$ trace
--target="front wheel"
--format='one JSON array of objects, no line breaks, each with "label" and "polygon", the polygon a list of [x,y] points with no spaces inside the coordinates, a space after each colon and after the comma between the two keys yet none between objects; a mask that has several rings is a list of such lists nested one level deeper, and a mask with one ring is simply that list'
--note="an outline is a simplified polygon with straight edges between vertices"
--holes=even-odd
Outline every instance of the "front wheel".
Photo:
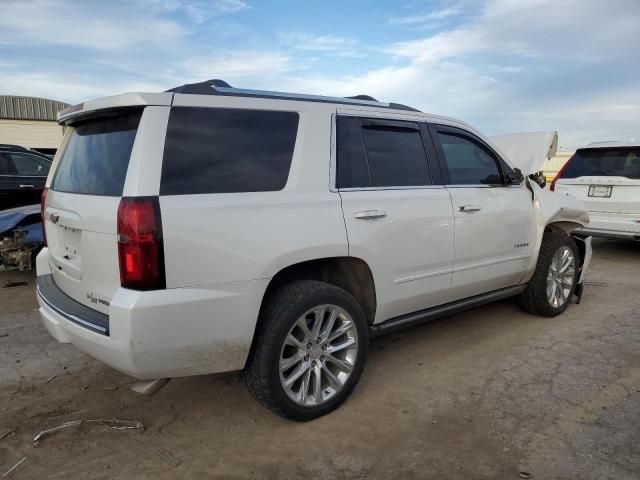
[{"label": "front wheel", "polygon": [[526,289],[520,296],[520,304],[524,310],[530,313],[543,316],[552,317],[559,315],[568,307],[578,279],[578,250],[574,240],[568,235],[562,232],[550,231],[545,234],[541,247],[535,272]]},{"label": "front wheel", "polygon": [[269,297],[261,315],[259,328],[245,373],[247,384],[251,392],[260,402],[279,415],[295,420],[306,421],[327,414],[346,400],[358,381],[364,366],[368,341],[368,328],[362,308],[350,294],[341,288],[322,282],[305,280],[293,282],[282,287]]}]

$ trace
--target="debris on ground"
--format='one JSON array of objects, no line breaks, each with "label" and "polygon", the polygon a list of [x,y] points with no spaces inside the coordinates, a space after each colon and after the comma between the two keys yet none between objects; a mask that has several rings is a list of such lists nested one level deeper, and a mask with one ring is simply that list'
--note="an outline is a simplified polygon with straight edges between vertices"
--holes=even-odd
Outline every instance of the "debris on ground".
[{"label": "debris on ground", "polygon": [[37,446],[41,440],[45,437],[63,430],[74,427],[79,427],[83,424],[99,424],[111,429],[119,430],[136,429],[134,430],[144,431],[144,426],[141,422],[136,421],[113,419],[91,419],[89,420],[78,420],[66,422],[56,427],[42,431],[35,436],[33,440],[33,446]]},{"label": "debris on ground", "polygon": [[156,454],[162,458],[170,464],[175,467],[180,466],[181,462],[165,450],[161,449],[156,449],[154,448],[153,450]]},{"label": "debris on ground", "polygon": [[28,457],[24,457],[14,465],[6,472],[2,475],[2,479],[3,478],[7,477],[18,468],[27,460],[28,460]]},{"label": "debris on ground", "polygon": [[12,429],[9,429],[1,435],[0,436],[0,440],[2,440],[8,436],[16,430]]},{"label": "debris on ground", "polygon": [[0,338],[8,337],[10,335],[6,333],[2,333],[4,334],[0,334]]},{"label": "debris on ground", "polygon": [[530,479],[531,478],[531,474],[528,472],[524,471],[520,471],[519,474],[520,478],[526,479]]},{"label": "debris on ground", "polygon": [[50,377],[46,382],[47,384],[49,383],[57,377],[57,375],[54,375]]}]

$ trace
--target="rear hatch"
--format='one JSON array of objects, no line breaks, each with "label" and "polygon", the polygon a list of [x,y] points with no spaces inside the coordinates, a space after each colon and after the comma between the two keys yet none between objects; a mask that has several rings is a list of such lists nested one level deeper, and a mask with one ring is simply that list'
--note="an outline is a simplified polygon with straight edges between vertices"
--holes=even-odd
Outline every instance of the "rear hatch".
[{"label": "rear hatch", "polygon": [[556,191],[570,194],[583,201],[590,212],[597,213],[629,215],[640,214],[640,147],[616,147],[614,148],[591,148],[579,149],[561,170],[554,182]]},{"label": "rear hatch", "polygon": [[122,195],[129,162],[143,108],[112,110],[109,115],[84,119],[72,125],[65,139],[66,146],[61,155],[47,194],[44,216],[47,242],[50,254],[54,281],[61,290],[76,301],[104,313],[108,313],[110,301],[120,284],[117,237],[117,212]]}]

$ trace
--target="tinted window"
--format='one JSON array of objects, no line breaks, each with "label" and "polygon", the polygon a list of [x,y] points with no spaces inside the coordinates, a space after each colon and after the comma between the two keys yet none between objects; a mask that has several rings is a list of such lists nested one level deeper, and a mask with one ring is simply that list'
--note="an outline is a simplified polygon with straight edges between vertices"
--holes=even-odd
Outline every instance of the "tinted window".
[{"label": "tinted window", "polygon": [[452,133],[437,132],[442,148],[449,176],[448,184],[456,185],[502,184],[502,179],[496,158],[483,146],[471,138],[465,135]]},{"label": "tinted window", "polygon": [[8,154],[6,154],[0,153],[0,175],[13,175],[14,173],[8,159]]},{"label": "tinted window", "polygon": [[250,110],[176,107],[171,110],[165,146],[160,193],[164,195],[271,191],[282,190],[287,181],[296,139],[299,115],[293,112],[259,111]]},{"label": "tinted window", "polygon": [[11,153],[10,155],[18,175],[27,176],[47,176],[51,165],[50,161],[34,155],[22,153]]},{"label": "tinted window", "polygon": [[617,149],[611,148],[604,148],[602,149],[588,149],[578,150],[562,172],[561,178],[575,178],[583,176],[619,176],[636,179],[640,179],[640,148]]},{"label": "tinted window", "polygon": [[103,118],[91,120],[76,125],[69,142],[62,156],[54,178],[52,188],[58,191],[75,193],[114,196],[122,195],[126,174],[134,141],[141,115],[139,111],[115,117]]},{"label": "tinted window", "polygon": [[337,137],[337,185],[342,188],[357,187],[382,187],[431,185],[431,181],[427,159],[421,136],[416,124],[412,122],[388,121],[373,119],[339,118]]},{"label": "tinted window", "polygon": [[371,187],[371,180],[368,168],[358,119],[354,117],[337,117],[337,184],[338,188]]}]

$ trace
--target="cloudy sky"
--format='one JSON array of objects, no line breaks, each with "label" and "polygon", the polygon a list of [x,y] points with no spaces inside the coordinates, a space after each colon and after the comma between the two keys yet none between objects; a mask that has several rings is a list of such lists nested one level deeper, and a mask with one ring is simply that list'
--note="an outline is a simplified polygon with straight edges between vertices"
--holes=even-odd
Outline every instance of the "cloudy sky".
[{"label": "cloudy sky", "polygon": [[561,147],[570,148],[595,140],[640,138],[640,0],[399,0],[395,1],[171,0],[84,1],[80,0],[0,0],[0,94],[32,95],[76,103],[86,99],[136,90],[161,91],[181,84],[219,77],[238,87],[337,95],[369,94],[381,100],[405,103],[425,111],[461,118],[488,134],[538,130],[559,130]]}]

